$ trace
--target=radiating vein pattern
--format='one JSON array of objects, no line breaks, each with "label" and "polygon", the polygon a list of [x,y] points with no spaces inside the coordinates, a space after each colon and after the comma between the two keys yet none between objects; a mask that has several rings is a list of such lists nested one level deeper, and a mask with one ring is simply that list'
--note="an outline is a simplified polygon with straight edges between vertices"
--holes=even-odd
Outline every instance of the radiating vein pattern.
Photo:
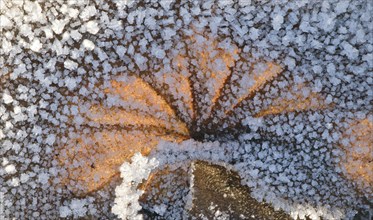
[{"label": "radiating vein pattern", "polygon": [[[77,139],[79,147],[71,148],[80,150],[75,153],[70,153],[66,155],[70,159],[86,161],[80,169],[74,168],[69,172],[69,179],[82,184],[75,186],[76,191],[84,194],[98,189],[110,180],[118,171],[119,162],[125,160],[137,151],[145,152],[155,148],[160,140],[180,141],[189,137],[200,130],[209,129],[221,130],[221,123],[231,116],[236,116],[235,108],[243,108],[251,102],[256,93],[260,93],[263,86],[274,81],[282,72],[282,68],[276,63],[259,61],[247,64],[249,71],[236,73],[232,70],[237,62],[244,62],[239,53],[237,47],[226,42],[220,42],[214,39],[196,34],[192,37],[189,56],[176,55],[173,61],[173,67],[160,71],[152,77],[154,84],[141,78],[135,74],[124,74],[111,81],[110,87],[104,90],[108,97],[112,97],[116,102],[109,101],[104,105],[92,105],[84,115],[87,123],[106,130],[82,139]],[[324,97],[320,94],[312,93],[305,95],[302,92],[305,86],[301,85],[289,93],[288,98],[279,97],[273,100],[269,106],[256,113],[246,112],[256,117],[261,117],[298,111],[324,109],[327,105],[323,102]],[[235,123],[226,125],[234,127]],[[76,189],[81,187],[83,191]]]}]

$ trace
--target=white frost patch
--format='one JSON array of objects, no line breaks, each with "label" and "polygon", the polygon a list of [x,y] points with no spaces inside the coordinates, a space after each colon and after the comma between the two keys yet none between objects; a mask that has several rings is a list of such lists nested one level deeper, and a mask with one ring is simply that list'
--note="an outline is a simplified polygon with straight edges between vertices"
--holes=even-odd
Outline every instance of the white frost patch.
[{"label": "white frost patch", "polygon": [[69,16],[72,18],[77,18],[77,17],[79,14],[79,10],[73,8],[69,8],[68,11]]},{"label": "white frost patch", "polygon": [[342,54],[344,54],[349,58],[353,60],[357,58],[359,54],[359,51],[357,49],[347,42],[344,42],[341,44],[344,50],[343,49]]},{"label": "white frost patch", "polygon": [[45,34],[47,39],[49,39],[53,38],[53,31],[49,28],[45,28],[44,31]]},{"label": "white frost patch", "polygon": [[97,11],[95,7],[96,6],[87,6],[81,13],[79,16],[83,21],[85,21],[92,17],[92,16],[96,15]]},{"label": "white frost patch", "polygon": [[56,38],[51,48],[53,50],[56,52],[57,56],[59,56],[66,53],[65,52],[65,51],[63,47],[61,42],[57,39]]},{"label": "white frost patch", "polygon": [[20,185],[20,181],[19,178],[12,178],[10,182],[10,185],[14,187],[16,187]]},{"label": "white frost patch", "polygon": [[121,10],[127,7],[132,5],[135,1],[136,0],[114,0],[114,1],[116,5],[118,10]]},{"label": "white frost patch", "polygon": [[40,173],[38,176],[38,182],[40,182],[42,184],[47,184],[49,179],[49,174],[47,173]]},{"label": "white frost patch", "polygon": [[42,47],[42,45],[39,39],[34,39],[30,46],[30,49],[35,52],[39,52]]},{"label": "white frost patch", "polygon": [[91,41],[87,39],[84,39],[82,43],[83,47],[88,50],[93,50],[95,47],[94,43]]},{"label": "white frost patch", "polygon": [[12,164],[10,164],[5,167],[5,172],[9,174],[13,174],[17,172],[16,167]]},{"label": "white frost patch", "polygon": [[5,165],[9,164],[9,162],[7,158],[3,158],[2,165],[3,166],[7,166]]},{"label": "white frost patch", "polygon": [[11,20],[6,16],[4,15],[0,15],[0,22],[1,20],[0,25],[0,29],[11,27],[12,27],[12,23],[13,24]]},{"label": "white frost patch", "polygon": [[9,104],[13,102],[13,98],[9,95],[5,93],[3,95],[3,100],[5,104]]},{"label": "white frost patch", "polygon": [[344,0],[346,1],[341,1],[336,4],[335,9],[334,9],[337,15],[341,14],[346,12],[349,5],[349,1]]},{"label": "white frost patch", "polygon": [[20,177],[21,184],[22,183],[26,183],[29,179],[29,175],[24,173],[22,173]]},{"label": "white frost patch", "polygon": [[147,179],[151,171],[157,167],[159,163],[155,158],[149,160],[148,158],[143,156],[139,153],[136,153],[132,158],[132,163],[126,162],[122,164],[120,168],[121,176],[123,180],[122,184],[118,186],[115,190],[116,197],[114,201],[114,205],[112,208],[112,212],[122,219],[142,219],[142,215],[138,214],[142,207],[141,206],[138,201],[140,197],[144,192],[144,191],[137,189],[138,185],[145,179]]},{"label": "white frost patch", "polygon": [[259,29],[257,29],[253,27],[250,29],[250,31],[249,35],[250,39],[254,40],[258,39],[259,35]]},{"label": "white frost patch", "polygon": [[77,85],[77,81],[73,78],[68,77],[65,81],[65,85],[69,90],[73,90]]},{"label": "white frost patch", "polygon": [[22,110],[21,107],[17,106],[15,106],[13,112],[15,113],[13,114],[17,114],[21,113]]},{"label": "white frost patch", "polygon": [[280,29],[282,24],[283,24],[284,20],[283,16],[280,14],[278,14],[274,16],[272,21],[272,25],[275,31],[276,30],[278,31]]},{"label": "white frost patch", "polygon": [[50,145],[53,145],[56,139],[56,136],[53,134],[49,134],[46,140],[46,143]]},{"label": "white frost patch", "polygon": [[72,213],[71,209],[67,206],[61,206],[59,209],[60,216],[61,218],[65,218],[71,215]]},{"label": "white frost patch", "polygon": [[86,215],[87,209],[86,204],[87,206],[87,201],[84,199],[74,199],[71,201],[70,208],[74,216],[77,217],[82,217]]},{"label": "white frost patch", "polygon": [[73,215],[73,217],[77,218],[78,217],[85,217],[88,210],[87,206],[88,206],[87,200],[85,199],[74,199],[70,201],[70,204],[59,207],[59,214],[61,218],[65,218],[70,216]]},{"label": "white frost patch", "polygon": [[3,40],[0,45],[1,45],[1,49],[2,48],[4,53],[9,53],[12,49],[12,44],[11,42],[4,39]]},{"label": "white frost patch", "polygon": [[78,64],[77,63],[73,61],[68,59],[68,61],[67,59],[64,63],[64,67],[70,70],[74,70],[78,68]]},{"label": "white frost patch", "polygon": [[73,30],[73,32],[72,30],[70,34],[71,38],[72,38],[77,41],[81,39],[82,35],[83,34],[80,34],[78,30]]},{"label": "white frost patch", "polygon": [[92,34],[97,34],[100,28],[99,27],[96,21],[91,21],[87,22],[85,26],[86,26],[87,31]]},{"label": "white frost patch", "polygon": [[65,26],[66,22],[67,21],[61,20],[54,20],[52,23],[52,30],[57,34],[61,34]]},{"label": "white frost patch", "polygon": [[24,10],[28,13],[30,21],[35,22],[42,22],[46,20],[45,16],[42,12],[42,9],[39,3],[37,2],[26,1],[25,3]]},{"label": "white frost patch", "polygon": [[304,204],[306,205],[300,205],[300,204],[289,208],[291,209],[290,214],[293,219],[308,219],[306,218],[313,219],[321,219],[318,217],[323,216],[325,220],[326,219],[336,220],[345,218],[345,215],[343,214],[343,210],[336,209],[332,211],[328,210],[328,208],[324,207],[319,207],[316,209],[310,205]]}]

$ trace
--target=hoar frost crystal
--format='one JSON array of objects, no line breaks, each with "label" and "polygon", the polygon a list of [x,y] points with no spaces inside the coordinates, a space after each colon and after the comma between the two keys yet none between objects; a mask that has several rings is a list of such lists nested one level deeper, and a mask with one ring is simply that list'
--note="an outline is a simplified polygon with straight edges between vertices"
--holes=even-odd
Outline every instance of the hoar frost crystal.
[{"label": "hoar frost crystal", "polygon": [[[292,218],[352,219],[358,211],[368,216],[372,209],[373,172],[373,110],[373,63],[372,2],[368,0],[283,1],[229,0],[135,0],[0,0],[0,218],[31,219],[83,218],[96,219],[129,219],[144,218],[175,219],[204,217],[192,215],[193,161],[203,161],[220,165],[238,173],[244,186],[250,187],[252,197],[259,201],[264,201],[285,212]],[[210,210],[216,210],[216,219],[229,217],[212,204]]]}]

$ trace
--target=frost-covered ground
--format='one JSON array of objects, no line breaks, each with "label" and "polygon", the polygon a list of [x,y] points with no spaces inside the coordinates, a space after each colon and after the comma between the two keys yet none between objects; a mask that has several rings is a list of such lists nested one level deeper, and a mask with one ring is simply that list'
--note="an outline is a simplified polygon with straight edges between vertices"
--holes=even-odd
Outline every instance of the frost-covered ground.
[{"label": "frost-covered ground", "polygon": [[192,160],[202,160],[222,165],[239,173],[244,184],[252,188],[252,197],[270,203],[276,208],[283,209],[293,217],[317,219],[350,219],[359,211],[372,210],[373,188],[373,104],[373,6],[370,0],[281,1],[227,0],[214,1],[152,0],[137,1],[125,0],[0,0],[0,218],[30,219],[87,218],[93,219],[136,218],[146,217],[147,212],[168,220],[186,218],[192,202],[190,198],[193,180],[189,179]]}]

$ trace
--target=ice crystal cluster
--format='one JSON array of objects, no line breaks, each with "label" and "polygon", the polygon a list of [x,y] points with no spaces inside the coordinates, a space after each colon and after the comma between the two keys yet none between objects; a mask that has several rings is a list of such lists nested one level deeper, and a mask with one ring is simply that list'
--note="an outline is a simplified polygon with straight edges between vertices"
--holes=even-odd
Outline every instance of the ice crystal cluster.
[{"label": "ice crystal cluster", "polygon": [[193,202],[191,195],[193,181],[189,178],[193,161],[200,160],[222,165],[237,172],[242,179],[242,184],[251,187],[253,198],[270,203],[277,209],[282,209],[294,218],[351,219],[358,211],[371,209],[373,196],[373,141],[371,136],[373,129],[373,12],[372,0],[303,0],[297,1],[275,0],[70,0],[0,0],[0,190],[3,208],[0,216],[18,219],[56,219],[60,218],[125,219],[145,218],[176,219],[188,218],[188,211]]}]

